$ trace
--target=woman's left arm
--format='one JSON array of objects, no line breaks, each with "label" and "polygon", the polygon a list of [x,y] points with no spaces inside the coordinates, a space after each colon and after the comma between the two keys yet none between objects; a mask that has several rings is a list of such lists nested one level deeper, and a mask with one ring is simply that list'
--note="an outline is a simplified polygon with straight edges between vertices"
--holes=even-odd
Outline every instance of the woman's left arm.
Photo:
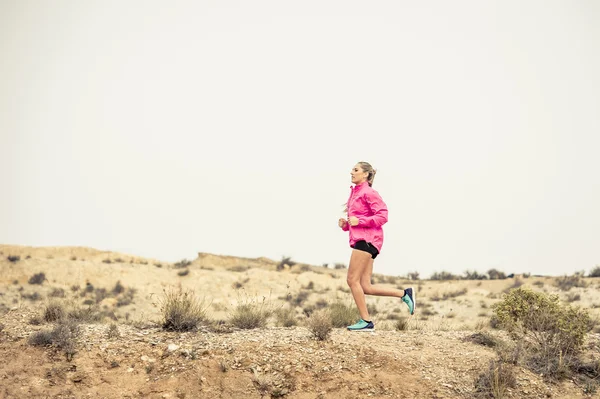
[{"label": "woman's left arm", "polygon": [[387,207],[385,203],[379,194],[374,190],[365,194],[365,199],[367,204],[371,210],[373,214],[372,216],[362,216],[358,217],[359,221],[358,225],[361,226],[376,227],[380,227],[388,221],[388,211]]}]

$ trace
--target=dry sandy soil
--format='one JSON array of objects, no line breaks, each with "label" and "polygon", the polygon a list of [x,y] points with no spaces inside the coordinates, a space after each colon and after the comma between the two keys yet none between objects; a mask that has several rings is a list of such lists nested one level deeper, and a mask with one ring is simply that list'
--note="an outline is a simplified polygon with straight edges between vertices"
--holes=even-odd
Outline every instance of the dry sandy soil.
[{"label": "dry sandy soil", "polygon": [[[566,293],[555,287],[555,277],[534,277],[487,281],[409,281],[390,276],[374,275],[374,280],[390,287],[415,286],[420,307],[403,331],[395,328],[396,320],[408,317],[407,307],[397,299],[369,297],[368,303],[377,327],[374,333],[352,333],[337,327],[325,341],[316,340],[304,322],[312,309],[337,302],[352,304],[345,282],[345,271],[299,264],[277,271],[277,261],[264,258],[250,259],[201,253],[186,267],[122,254],[75,247],[39,248],[0,244],[0,398],[264,398],[282,396],[288,398],[476,398],[475,381],[497,355],[494,350],[468,339],[481,330],[501,340],[509,340],[504,332],[489,328],[490,306],[500,300],[503,290],[521,283],[536,290],[559,294],[563,300],[588,308],[593,317],[598,317],[600,305],[599,280],[586,278],[587,287],[574,287]],[[28,338],[36,332],[50,327],[49,323],[35,323],[51,299],[96,308],[103,312],[104,320],[82,324],[75,355],[69,359],[59,349],[29,345]],[[171,332],[162,330],[160,304],[164,291],[173,288],[190,289],[202,300],[212,324],[191,332]],[[553,383],[517,365],[517,385],[505,395],[512,398],[592,398],[577,379]],[[226,322],[236,306],[247,301],[262,301],[274,309],[283,309],[295,318],[297,326],[280,327],[276,317],[270,318],[266,327],[247,330],[233,328]],[[598,333],[590,333],[586,344],[588,357],[600,357]],[[39,284],[29,283],[36,273],[44,273],[46,280]]]}]

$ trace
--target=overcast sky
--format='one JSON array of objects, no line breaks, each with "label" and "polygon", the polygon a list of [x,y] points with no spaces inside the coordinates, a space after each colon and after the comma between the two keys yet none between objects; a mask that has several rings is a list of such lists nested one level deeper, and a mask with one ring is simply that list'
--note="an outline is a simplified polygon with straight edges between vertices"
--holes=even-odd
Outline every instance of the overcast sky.
[{"label": "overcast sky", "polygon": [[0,0],[0,243],[39,246],[85,246],[172,261],[195,258],[198,252],[279,259],[283,256],[318,265],[349,261],[348,235],[336,223],[349,192],[351,168],[359,161],[369,161],[378,171],[374,186],[390,208],[382,252],[375,262],[375,272],[399,276],[418,269],[424,278],[435,271],[489,270],[554,275],[591,270],[600,260],[600,1],[299,1],[46,1]]}]

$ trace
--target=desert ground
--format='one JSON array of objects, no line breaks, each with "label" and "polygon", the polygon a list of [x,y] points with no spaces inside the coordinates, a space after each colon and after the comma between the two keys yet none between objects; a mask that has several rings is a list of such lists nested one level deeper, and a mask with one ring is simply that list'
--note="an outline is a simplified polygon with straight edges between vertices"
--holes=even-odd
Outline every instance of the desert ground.
[{"label": "desert ground", "polygon": [[[311,325],[319,311],[337,306],[352,310],[352,298],[345,281],[346,269],[260,258],[243,258],[199,252],[197,258],[174,263],[88,248],[72,247],[33,247],[0,244],[0,398],[270,398],[466,398],[489,397],[531,398],[577,398],[598,397],[597,374],[585,379],[579,375],[553,380],[516,362],[512,367],[516,381],[503,392],[486,392],[477,383],[498,357],[498,349],[481,341],[481,336],[502,343],[512,341],[506,331],[492,327],[493,306],[512,288],[521,287],[559,296],[562,303],[587,309],[593,321],[600,317],[600,278],[580,277],[572,288],[560,287],[559,277],[523,276],[492,280],[410,280],[397,276],[373,275],[373,282],[396,288],[415,287],[417,294],[417,312],[410,317],[406,305],[396,298],[368,297],[368,303],[377,331],[355,334],[337,326],[320,340]],[[57,320],[48,320],[48,309],[57,305],[90,316],[77,323],[77,334],[73,334],[73,347],[67,351],[64,345],[32,343],[32,337],[57,325]],[[196,297],[204,317],[194,329],[175,331],[165,328],[165,300],[171,292],[187,293]],[[263,325],[251,329],[233,322],[232,318],[243,305],[269,311]],[[600,360],[600,335],[597,327],[589,327],[582,356],[590,363]]]}]

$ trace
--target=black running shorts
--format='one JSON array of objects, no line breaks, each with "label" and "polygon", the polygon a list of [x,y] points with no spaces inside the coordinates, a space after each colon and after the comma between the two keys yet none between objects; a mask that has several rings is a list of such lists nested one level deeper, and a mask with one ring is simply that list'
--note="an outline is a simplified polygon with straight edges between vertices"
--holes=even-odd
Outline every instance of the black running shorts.
[{"label": "black running shorts", "polygon": [[370,254],[374,260],[379,253],[379,252],[376,247],[369,243],[363,240],[359,240],[361,241],[356,242],[354,246],[352,248],[359,250],[364,251]]}]

